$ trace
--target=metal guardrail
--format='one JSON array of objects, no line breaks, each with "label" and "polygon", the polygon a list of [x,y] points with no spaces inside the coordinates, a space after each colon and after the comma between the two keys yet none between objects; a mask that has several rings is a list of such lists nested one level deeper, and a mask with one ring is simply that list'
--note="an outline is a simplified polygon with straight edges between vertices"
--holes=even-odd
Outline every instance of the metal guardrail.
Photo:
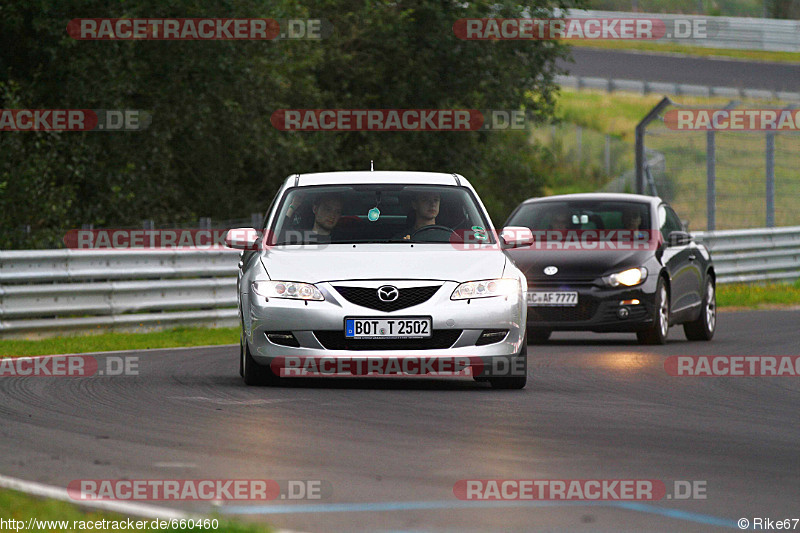
[{"label": "metal guardrail", "polygon": [[708,247],[712,255],[719,283],[775,281],[791,280],[800,278],[800,226],[787,227],[706,232],[693,232],[694,237]]},{"label": "metal guardrail", "polygon": [[233,326],[237,324],[236,275],[239,252],[235,250],[49,250],[0,252],[0,336],[7,337],[54,333],[62,331],[79,332],[102,330],[122,331],[184,325],[205,326]]},{"label": "metal guardrail", "polygon": [[575,18],[653,18],[663,20],[668,28],[673,28],[676,20],[698,22],[706,29],[705,35],[692,38],[674,36],[661,38],[657,42],[667,42],[712,48],[795,52],[800,50],[800,21],[764,18],[722,17],[695,15],[684,15],[584,10],[569,10],[567,16]]},{"label": "metal guardrail", "polygon": [[[49,250],[0,252],[0,337],[17,337],[68,332],[72,333],[102,330],[122,331],[186,325],[201,326],[235,326],[237,322],[236,274],[239,252],[234,250],[175,250]],[[719,283],[800,279],[800,226],[790,227],[693,233],[695,238],[710,248],[715,263]]]},{"label": "metal guardrail", "polygon": [[637,80],[613,79],[605,78],[558,75],[554,78],[556,83],[562,86],[578,89],[591,89],[609,92],[620,91],[632,92],[640,94],[663,94],[675,96],[686,95],[704,97],[716,96],[737,99],[755,99],[778,100],[790,102],[800,102],[800,92],[780,91],[773,91],[765,89],[755,89],[728,87],[720,87]]}]

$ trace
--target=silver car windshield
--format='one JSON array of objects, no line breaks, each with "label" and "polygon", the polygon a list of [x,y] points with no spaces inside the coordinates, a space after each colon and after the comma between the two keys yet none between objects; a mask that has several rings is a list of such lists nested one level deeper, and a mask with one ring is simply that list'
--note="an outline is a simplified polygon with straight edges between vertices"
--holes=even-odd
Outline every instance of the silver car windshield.
[{"label": "silver car windshield", "polygon": [[356,185],[350,186],[331,186],[301,187],[288,190],[283,199],[273,223],[270,241],[275,245],[370,243],[420,243],[477,242],[494,243],[492,232],[473,194],[467,188],[453,186],[389,185]]}]

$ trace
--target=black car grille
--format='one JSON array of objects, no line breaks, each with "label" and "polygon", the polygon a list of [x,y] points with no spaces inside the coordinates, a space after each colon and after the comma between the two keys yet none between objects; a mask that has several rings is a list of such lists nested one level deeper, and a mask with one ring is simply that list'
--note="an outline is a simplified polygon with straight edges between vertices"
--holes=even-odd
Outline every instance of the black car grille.
[{"label": "black car grille", "polygon": [[454,344],[461,334],[463,330],[439,330],[433,329],[431,337],[419,339],[347,339],[342,330],[315,330],[313,333],[325,349],[332,350],[393,350],[404,349],[409,350],[442,349],[450,348]]},{"label": "black car grille", "polygon": [[420,304],[430,299],[438,290],[442,286],[429,286],[405,288],[398,289],[399,295],[396,300],[389,302],[381,301],[378,297],[378,293],[377,288],[354,287],[342,286],[334,286],[334,289],[348,301],[356,305],[380,311],[389,312],[406,308]]},{"label": "black car grille", "polygon": [[554,322],[581,321],[590,320],[596,312],[598,307],[598,303],[595,299],[589,300],[583,300],[575,306],[559,306],[545,307],[529,306],[528,311],[528,322],[537,321]]}]

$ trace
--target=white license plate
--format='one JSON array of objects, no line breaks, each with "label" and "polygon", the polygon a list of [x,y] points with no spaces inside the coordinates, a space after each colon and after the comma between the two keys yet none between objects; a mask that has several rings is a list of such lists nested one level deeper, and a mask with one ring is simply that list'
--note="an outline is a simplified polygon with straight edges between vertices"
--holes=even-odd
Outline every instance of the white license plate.
[{"label": "white license plate", "polygon": [[578,303],[578,292],[558,291],[552,292],[532,291],[528,291],[528,306],[576,306]]},{"label": "white license plate", "polygon": [[345,337],[351,339],[393,339],[426,338],[431,337],[432,327],[431,317],[413,317],[403,318],[399,317],[392,319],[352,318],[345,318]]}]

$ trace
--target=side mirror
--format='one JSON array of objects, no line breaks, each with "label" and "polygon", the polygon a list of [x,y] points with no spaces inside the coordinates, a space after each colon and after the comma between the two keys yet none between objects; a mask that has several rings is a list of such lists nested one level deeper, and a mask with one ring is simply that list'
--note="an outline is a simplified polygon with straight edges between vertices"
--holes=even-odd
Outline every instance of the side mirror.
[{"label": "side mirror", "polygon": [[534,238],[531,230],[526,227],[511,226],[503,228],[500,236],[504,248],[513,248],[526,246],[530,246],[534,243]]},{"label": "side mirror", "polygon": [[255,250],[255,244],[259,237],[259,233],[253,228],[234,228],[227,231],[225,239],[225,245],[231,248],[246,250]]},{"label": "side mirror", "polygon": [[682,231],[674,231],[669,234],[668,241],[670,246],[679,246],[686,245],[692,242],[692,238],[690,234],[686,232]]}]

